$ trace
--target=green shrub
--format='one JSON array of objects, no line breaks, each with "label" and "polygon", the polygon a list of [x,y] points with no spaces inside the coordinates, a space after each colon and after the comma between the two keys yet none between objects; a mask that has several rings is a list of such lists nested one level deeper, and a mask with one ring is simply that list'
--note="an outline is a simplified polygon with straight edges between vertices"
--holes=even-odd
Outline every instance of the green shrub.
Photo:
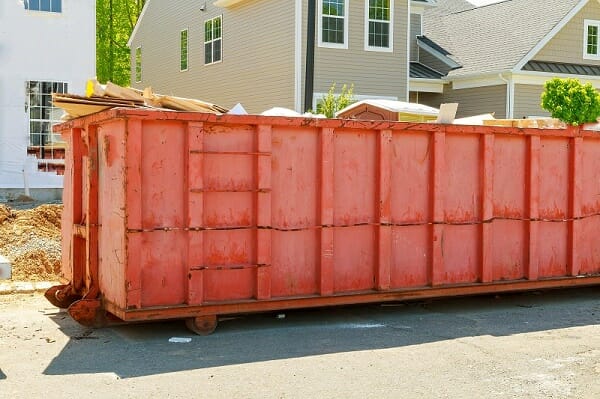
[{"label": "green shrub", "polygon": [[553,118],[557,118],[566,123],[575,126],[589,122],[595,122],[600,115],[600,96],[594,87],[588,83],[584,85],[577,79],[563,79],[555,78],[546,82],[544,86],[545,90],[542,94],[541,99],[541,104],[542,108],[550,112]]},{"label": "green shrub", "polygon": [[340,95],[335,95],[335,91],[336,83],[333,83],[327,94],[323,96],[317,104],[317,113],[322,114],[329,118],[333,118],[336,112],[355,102],[353,94],[354,84],[353,84],[348,88],[346,84],[343,85]]}]

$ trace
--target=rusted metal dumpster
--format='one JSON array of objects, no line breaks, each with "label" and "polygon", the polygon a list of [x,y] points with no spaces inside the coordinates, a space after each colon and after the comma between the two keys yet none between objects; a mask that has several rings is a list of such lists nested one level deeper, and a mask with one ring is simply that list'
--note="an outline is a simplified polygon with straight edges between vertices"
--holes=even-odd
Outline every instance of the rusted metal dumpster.
[{"label": "rusted metal dumpster", "polygon": [[68,307],[70,315],[84,325],[101,325],[113,317],[125,322],[181,318],[197,333],[213,332],[219,315],[310,307],[600,284],[600,246],[595,244],[600,231],[600,135],[576,129],[554,130],[228,115],[115,109],[64,123],[58,127],[68,145],[65,180],[63,221],[63,273],[68,284],[51,288],[46,295],[55,306]]}]

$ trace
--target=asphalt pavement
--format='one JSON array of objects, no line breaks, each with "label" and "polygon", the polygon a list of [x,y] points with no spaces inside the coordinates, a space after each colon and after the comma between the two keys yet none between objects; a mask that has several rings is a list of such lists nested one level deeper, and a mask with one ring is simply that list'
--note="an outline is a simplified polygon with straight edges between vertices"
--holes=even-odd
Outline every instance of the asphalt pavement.
[{"label": "asphalt pavement", "polygon": [[67,397],[116,398],[600,398],[600,287],[405,303],[379,304],[249,315],[220,321],[214,334],[202,337],[189,332],[182,321],[126,325],[100,329],[89,329],[75,323],[66,313],[51,306],[39,293],[0,295],[0,398],[63,398]]}]

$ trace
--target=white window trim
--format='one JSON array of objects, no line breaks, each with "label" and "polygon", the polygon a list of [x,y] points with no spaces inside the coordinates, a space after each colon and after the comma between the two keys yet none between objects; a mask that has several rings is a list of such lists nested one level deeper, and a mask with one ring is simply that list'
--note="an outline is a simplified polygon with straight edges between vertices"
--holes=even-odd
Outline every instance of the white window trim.
[{"label": "white window trim", "polygon": [[389,47],[383,47],[369,46],[369,0],[365,0],[364,33],[364,51],[387,52],[393,52],[393,43],[394,11],[394,0],[390,0],[390,19],[389,23],[390,27],[389,32]]},{"label": "white window trim", "polygon": [[[583,58],[591,60],[600,60],[600,21],[596,20],[584,19],[583,46]],[[587,53],[588,26],[597,26],[599,33],[598,54],[593,55]]]},{"label": "white window trim", "polygon": [[[142,46],[139,46],[135,48],[134,61],[134,77],[135,83],[141,83],[143,78],[143,64],[142,59],[143,57]],[[138,49],[139,51],[140,57],[139,80],[138,79],[138,72],[137,68],[138,66]]]},{"label": "white window trim", "polygon": [[[213,61],[209,63],[204,62],[203,65],[206,66],[222,63],[223,59],[223,14],[208,19],[203,22],[203,37],[207,36],[206,35],[205,26],[206,22],[216,20],[218,17],[221,21],[221,34],[220,38],[221,42],[221,55],[219,60],[217,61]],[[205,39],[203,42],[204,53],[203,51],[204,61],[206,60],[205,50],[206,52],[206,44],[210,42],[214,42],[215,40],[214,38],[207,42]]]},{"label": "white window trim", "polygon": [[[179,60],[180,66],[180,72],[185,72],[189,70],[189,30],[187,27],[186,29],[182,29],[180,32],[180,41],[179,39],[180,55]],[[181,42],[181,36],[183,32],[186,32],[186,68],[184,69],[181,68],[182,58],[181,49],[182,51]]]},{"label": "white window trim", "polygon": [[323,6],[323,0],[318,0],[318,22],[317,26],[318,32],[318,46],[326,48],[348,49],[348,43],[349,21],[349,0],[344,0],[344,43],[342,44],[323,42],[322,32]]}]

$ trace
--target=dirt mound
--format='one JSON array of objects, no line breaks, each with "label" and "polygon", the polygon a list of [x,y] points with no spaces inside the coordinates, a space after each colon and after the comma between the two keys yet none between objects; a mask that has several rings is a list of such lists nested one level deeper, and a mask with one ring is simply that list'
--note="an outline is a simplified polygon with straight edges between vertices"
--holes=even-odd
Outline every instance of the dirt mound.
[{"label": "dirt mound", "polygon": [[33,209],[23,210],[14,210],[4,205],[0,205],[0,254],[8,258],[12,265],[12,279],[18,281],[24,281],[57,280],[60,272],[61,258],[61,221],[62,205],[42,205]]}]

